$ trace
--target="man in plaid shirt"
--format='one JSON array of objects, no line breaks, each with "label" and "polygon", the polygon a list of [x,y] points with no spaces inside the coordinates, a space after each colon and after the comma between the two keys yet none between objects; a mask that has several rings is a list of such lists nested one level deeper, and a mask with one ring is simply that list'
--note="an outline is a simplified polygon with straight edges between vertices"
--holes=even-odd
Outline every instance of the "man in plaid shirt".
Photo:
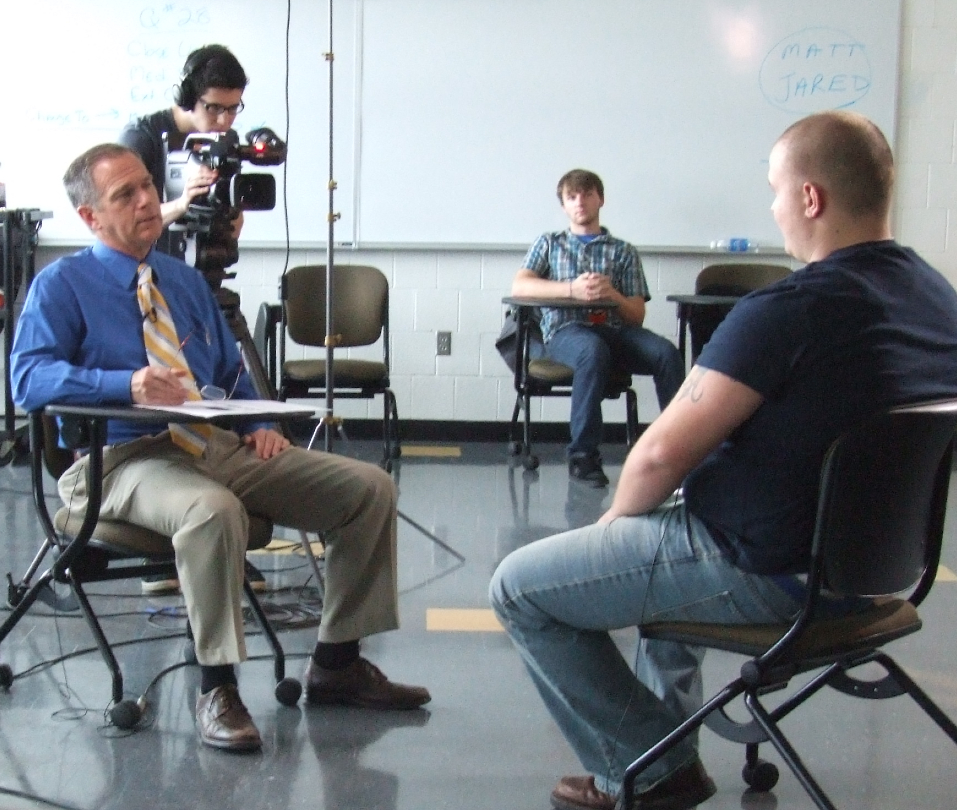
[{"label": "man in plaid shirt", "polygon": [[632,245],[611,236],[599,223],[599,214],[605,198],[602,180],[591,171],[575,169],[565,174],[558,183],[557,195],[569,220],[568,230],[541,235],[531,247],[513,281],[512,296],[571,298],[583,301],[614,300],[619,306],[614,309],[574,309],[542,308],[541,327],[548,357],[574,369],[570,425],[571,441],[567,449],[570,476],[601,486],[608,485],[599,450],[602,430],[601,402],[611,372],[616,369],[653,376],[660,408],[666,407],[684,380],[684,363],[674,343],[644,328],[645,306],[650,296],[637,251]]}]

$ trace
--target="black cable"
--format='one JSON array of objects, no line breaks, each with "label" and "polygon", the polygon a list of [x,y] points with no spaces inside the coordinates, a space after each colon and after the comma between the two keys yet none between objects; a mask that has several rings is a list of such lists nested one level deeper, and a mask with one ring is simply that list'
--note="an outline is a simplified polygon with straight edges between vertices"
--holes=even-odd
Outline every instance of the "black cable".
[{"label": "black cable", "polygon": [[282,190],[285,233],[285,258],[282,274],[284,278],[289,266],[291,251],[288,197],[288,174],[290,130],[291,115],[290,110],[290,60],[291,14],[291,0],[287,0],[285,39],[285,66],[284,89],[285,111],[285,140],[287,147],[287,160],[283,163],[282,182]]},{"label": "black cable", "polygon": [[10,788],[0,786],[0,795],[5,795],[38,803],[48,807],[55,808],[62,810],[79,810],[81,809],[73,805],[68,805],[44,798],[37,795]]}]

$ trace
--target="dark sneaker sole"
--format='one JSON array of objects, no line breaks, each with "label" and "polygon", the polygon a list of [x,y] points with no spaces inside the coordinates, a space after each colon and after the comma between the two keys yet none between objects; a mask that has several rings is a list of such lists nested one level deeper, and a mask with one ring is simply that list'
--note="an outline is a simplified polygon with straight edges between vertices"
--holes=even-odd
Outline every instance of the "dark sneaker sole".
[{"label": "dark sneaker sole", "polygon": [[361,708],[381,710],[399,710],[404,711],[417,709],[428,703],[431,698],[420,700],[411,700],[403,702],[391,702],[373,701],[343,693],[318,692],[307,688],[306,693],[306,702],[311,705],[341,705]]}]

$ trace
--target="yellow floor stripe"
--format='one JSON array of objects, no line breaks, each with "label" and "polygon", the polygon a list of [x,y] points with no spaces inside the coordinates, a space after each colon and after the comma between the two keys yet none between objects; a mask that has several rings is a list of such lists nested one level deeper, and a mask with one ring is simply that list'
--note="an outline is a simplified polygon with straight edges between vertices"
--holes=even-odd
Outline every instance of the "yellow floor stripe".
[{"label": "yellow floor stripe", "polygon": [[952,582],[957,581],[957,575],[950,569],[943,565],[939,565],[936,578],[936,581],[941,582]]},{"label": "yellow floor stripe", "polygon": [[426,610],[426,629],[430,631],[476,632],[503,632],[502,627],[490,609],[445,609],[431,608]]},{"label": "yellow floor stripe", "polygon": [[403,442],[401,450],[403,457],[437,457],[456,458],[461,457],[461,448],[456,446],[424,445],[410,445]]}]

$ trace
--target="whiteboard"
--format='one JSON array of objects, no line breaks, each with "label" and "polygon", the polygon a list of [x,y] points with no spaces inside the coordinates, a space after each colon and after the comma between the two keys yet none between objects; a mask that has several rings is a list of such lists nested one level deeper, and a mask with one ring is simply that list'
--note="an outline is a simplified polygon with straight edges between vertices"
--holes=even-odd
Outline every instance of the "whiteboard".
[{"label": "whiteboard", "polygon": [[901,0],[586,0],[364,0],[362,7],[362,53],[357,238],[360,243],[528,244],[542,231],[567,225],[553,191],[559,176],[572,167],[590,168],[602,176],[607,191],[603,220],[617,235],[643,246],[707,247],[712,240],[741,237],[775,246],[782,243],[768,210],[767,155],[775,139],[789,124],[810,112],[844,106],[871,116],[894,144]]},{"label": "whiteboard", "polygon": [[[8,191],[8,206],[52,210],[55,216],[43,222],[41,241],[80,242],[90,239],[88,231],[70,207],[60,180],[70,161],[90,145],[115,140],[124,124],[135,117],[172,106],[172,92],[189,52],[205,44],[220,43],[232,49],[251,80],[244,95],[245,108],[234,124],[241,136],[253,128],[268,126],[286,139],[286,3],[273,0],[139,0],[34,0],[3,3],[0,25],[8,55],[21,55],[15,70],[9,63],[0,90],[4,126],[0,128],[0,166]],[[294,0],[291,4],[287,186],[289,225],[293,240],[325,241],[327,232],[329,161],[329,130],[328,7],[325,2]],[[346,177],[335,197],[343,217],[339,224],[351,238],[354,146],[356,4],[339,0],[334,8],[335,178]],[[242,173],[268,171],[277,177],[277,208],[270,212],[249,212],[245,218],[242,243],[281,243],[286,238],[283,205],[283,167],[255,167],[245,164]],[[341,43],[344,59],[337,55]]]},{"label": "whiteboard", "polygon": [[[774,247],[781,241],[767,207],[766,158],[775,139],[786,126],[809,112],[840,106],[870,115],[894,144],[901,0],[608,0],[333,0],[335,53],[333,105],[336,241],[364,246],[524,247],[539,233],[566,225],[553,190],[564,171],[578,166],[598,171],[607,185],[603,221],[614,233],[644,247],[706,248],[712,240],[742,237]],[[31,43],[0,85],[0,170],[7,185],[9,206],[53,210],[40,231],[43,241],[78,243],[90,238],[62,191],[60,179],[70,160],[91,144],[113,139],[130,118],[172,105],[171,93],[188,52],[203,44],[224,43],[237,54],[251,80],[235,128],[241,133],[265,125],[286,136],[286,4],[275,0],[34,0],[4,3],[1,28],[6,43]],[[282,245],[287,212],[293,245],[323,244],[328,230],[329,127],[328,3],[323,0],[287,0],[292,14],[289,35],[289,156],[286,167],[242,169],[276,173],[280,197],[276,210],[247,214],[241,244]],[[286,174],[288,209],[282,203],[282,174]]]}]

